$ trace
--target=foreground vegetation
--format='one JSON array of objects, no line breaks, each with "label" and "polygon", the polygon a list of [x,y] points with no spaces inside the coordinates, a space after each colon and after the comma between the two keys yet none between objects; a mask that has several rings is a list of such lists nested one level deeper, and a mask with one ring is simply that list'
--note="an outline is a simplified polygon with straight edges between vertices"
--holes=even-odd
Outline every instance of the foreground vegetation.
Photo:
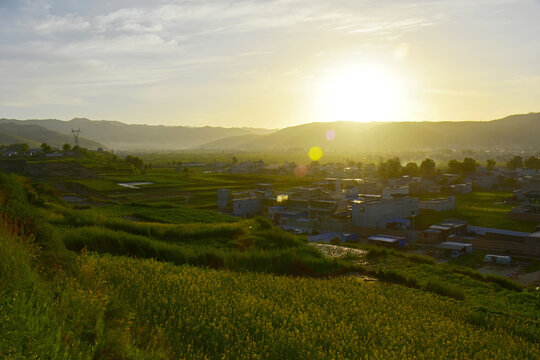
[{"label": "foreground vegetation", "polygon": [[[336,260],[328,259],[301,238],[275,230],[266,220],[188,224],[137,222],[70,207],[59,199],[53,191],[22,178],[0,174],[0,332],[0,358],[126,359],[225,358],[298,359],[375,359],[432,358],[533,359],[540,357],[540,299],[537,291],[529,291],[495,279],[477,277],[475,270],[456,271],[457,267],[438,265],[431,258],[378,249],[368,249],[367,264],[358,265],[353,257]],[[350,271],[373,275],[378,281],[365,282],[350,276],[336,276]]]}]

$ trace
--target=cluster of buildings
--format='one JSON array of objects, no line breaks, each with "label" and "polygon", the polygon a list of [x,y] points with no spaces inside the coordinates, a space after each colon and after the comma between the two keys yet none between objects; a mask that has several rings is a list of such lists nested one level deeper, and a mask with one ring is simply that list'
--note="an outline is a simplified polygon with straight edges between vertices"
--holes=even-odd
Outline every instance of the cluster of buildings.
[{"label": "cluster of buildings", "polygon": [[350,232],[355,228],[400,229],[407,229],[412,227],[412,219],[419,213],[419,199],[409,196],[408,187],[389,187],[378,190],[379,184],[360,179],[347,179],[327,178],[308,187],[297,187],[284,192],[275,192],[271,184],[258,184],[254,190],[248,191],[236,192],[226,189],[218,189],[218,209],[236,216],[248,218],[258,215],[266,215],[276,224],[287,230],[293,230],[297,229],[304,233],[331,231]]},{"label": "cluster of buildings", "polygon": [[[471,253],[473,248],[481,250],[535,256],[540,256],[540,232],[531,233],[519,232],[470,226],[464,221],[449,219],[417,232],[414,223],[415,217],[422,213],[444,212],[455,208],[456,197],[452,195],[428,200],[420,200],[410,194],[410,186],[401,178],[384,182],[375,180],[327,178],[309,186],[292,188],[286,191],[275,191],[272,184],[262,183],[248,191],[218,190],[218,209],[222,212],[245,218],[251,218],[255,216],[266,216],[275,224],[286,230],[301,234],[308,234],[311,241],[329,241],[337,239],[344,241],[363,241],[398,248],[412,241],[419,246],[455,257]],[[540,182],[532,182],[524,193],[526,200],[524,206],[530,209],[528,214],[540,214],[540,187],[536,187]]]},{"label": "cluster of buildings", "polygon": [[26,158],[42,157],[43,156],[49,158],[68,156],[73,156],[73,153],[70,152],[68,153],[63,152],[62,150],[57,148],[53,148],[53,152],[49,153],[44,153],[40,147],[35,149],[30,149],[26,151],[18,151],[7,149],[0,150],[0,157],[5,159]]},{"label": "cluster of buildings", "polygon": [[524,220],[528,220],[540,222],[540,174],[533,177],[530,177],[524,185],[522,189],[514,192],[514,196],[518,199],[523,201],[523,205],[513,208],[509,215],[510,219]]}]

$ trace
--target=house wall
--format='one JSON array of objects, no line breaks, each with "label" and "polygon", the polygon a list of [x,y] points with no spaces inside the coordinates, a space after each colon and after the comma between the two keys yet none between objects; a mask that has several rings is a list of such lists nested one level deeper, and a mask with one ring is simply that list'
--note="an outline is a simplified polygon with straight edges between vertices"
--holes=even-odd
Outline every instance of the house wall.
[{"label": "house wall", "polygon": [[233,201],[233,215],[242,217],[246,218],[250,218],[254,216],[262,213],[262,200],[255,198],[251,198],[249,199],[239,199]]},{"label": "house wall", "polygon": [[400,199],[383,200],[353,204],[351,218],[354,226],[367,227],[384,227],[386,222],[394,218],[407,218],[411,216],[413,212],[417,216],[419,207],[419,202],[417,198],[398,198]]},{"label": "house wall", "polygon": [[449,196],[446,200],[442,200],[420,201],[419,204],[419,208],[422,210],[432,210],[437,212],[451,210],[455,209],[455,196]]}]

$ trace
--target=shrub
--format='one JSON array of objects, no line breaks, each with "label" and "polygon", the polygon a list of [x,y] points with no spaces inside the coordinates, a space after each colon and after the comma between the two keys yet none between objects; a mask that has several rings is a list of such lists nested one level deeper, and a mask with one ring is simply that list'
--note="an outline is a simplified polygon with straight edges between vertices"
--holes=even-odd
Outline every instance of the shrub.
[{"label": "shrub", "polygon": [[413,262],[418,263],[429,264],[433,265],[437,263],[436,259],[433,258],[429,256],[418,254],[413,253],[411,254],[407,254],[407,258]]},{"label": "shrub", "polygon": [[465,295],[464,290],[454,285],[437,280],[433,279],[429,279],[427,283],[423,287],[424,290],[436,293],[437,294],[450,297],[459,300],[465,300]]}]

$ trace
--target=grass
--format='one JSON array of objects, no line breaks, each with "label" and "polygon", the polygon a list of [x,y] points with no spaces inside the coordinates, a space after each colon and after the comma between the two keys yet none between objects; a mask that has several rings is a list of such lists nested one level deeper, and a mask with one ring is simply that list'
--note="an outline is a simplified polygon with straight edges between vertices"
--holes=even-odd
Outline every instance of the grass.
[{"label": "grass", "polygon": [[204,245],[184,240],[182,244],[165,242],[138,235],[96,227],[81,227],[63,232],[62,239],[68,249],[78,251],[85,250],[116,255],[133,256],[140,258],[150,258],[179,265],[186,264],[216,268],[223,268],[240,271],[252,271],[281,274],[316,276],[342,272],[346,271],[346,265],[337,260],[331,260],[324,257],[316,249],[297,243],[276,245],[269,236],[261,239],[268,247],[270,242],[273,248],[266,248],[260,245],[249,251],[239,251],[230,238],[214,240],[223,242],[222,247]]},{"label": "grass", "polygon": [[126,204],[117,204],[104,206],[91,210],[95,213],[100,213],[108,216],[125,217],[129,217],[149,222],[155,222],[175,224],[200,223],[235,222],[239,220],[239,218],[219,213],[215,211],[201,210],[180,205],[162,204],[153,204],[130,203]]},{"label": "grass", "polygon": [[[243,191],[255,188],[257,183],[272,183],[277,191],[286,190],[295,186],[311,185],[313,178],[298,178],[291,176],[260,174],[239,175],[233,174],[214,174],[192,173],[186,175],[182,172],[178,172],[171,168],[157,168],[149,171],[144,174],[135,174],[124,172],[104,172],[101,179],[78,180],[78,182],[88,187],[91,191],[100,192],[107,198],[127,203],[131,202],[156,203],[176,205],[183,205],[185,201],[185,195],[189,193],[190,197],[188,203],[190,207],[215,210],[216,206],[217,189],[226,188],[236,191]],[[117,182],[152,182],[153,184],[143,186],[139,189],[129,189],[118,187]]]},{"label": "grass", "polygon": [[[0,358],[135,359],[205,358],[266,359],[375,359],[540,358],[539,323],[540,292],[512,288],[511,283],[467,269],[459,273],[454,265],[439,265],[431,258],[384,248],[366,247],[368,264],[353,268],[346,258],[338,261],[326,258],[303,239],[275,228],[265,219],[219,223],[172,224],[129,221],[104,212],[72,209],[54,199],[54,194],[21,178],[0,174]],[[383,281],[365,282],[349,276],[335,276],[351,270],[376,276]],[[78,254],[67,252],[64,244]]]},{"label": "grass", "polygon": [[474,306],[484,307],[493,312],[509,314],[516,316],[525,316],[532,319],[540,320],[540,291],[525,291],[522,285],[503,277],[480,273],[470,268],[449,264],[419,263],[409,255],[395,250],[383,248],[369,248],[366,258],[368,265],[364,266],[373,274],[388,272],[396,274],[397,283],[407,286],[416,287],[442,295],[465,301]]},{"label": "grass", "polygon": [[455,210],[419,215],[415,220],[415,225],[419,228],[427,227],[435,223],[441,222],[447,218],[465,219],[471,225],[490,227],[513,230],[517,231],[532,232],[535,230],[535,222],[514,220],[508,218],[508,212],[516,205],[499,203],[514,195],[509,192],[474,192],[468,194],[460,195],[456,195],[456,206]]}]

